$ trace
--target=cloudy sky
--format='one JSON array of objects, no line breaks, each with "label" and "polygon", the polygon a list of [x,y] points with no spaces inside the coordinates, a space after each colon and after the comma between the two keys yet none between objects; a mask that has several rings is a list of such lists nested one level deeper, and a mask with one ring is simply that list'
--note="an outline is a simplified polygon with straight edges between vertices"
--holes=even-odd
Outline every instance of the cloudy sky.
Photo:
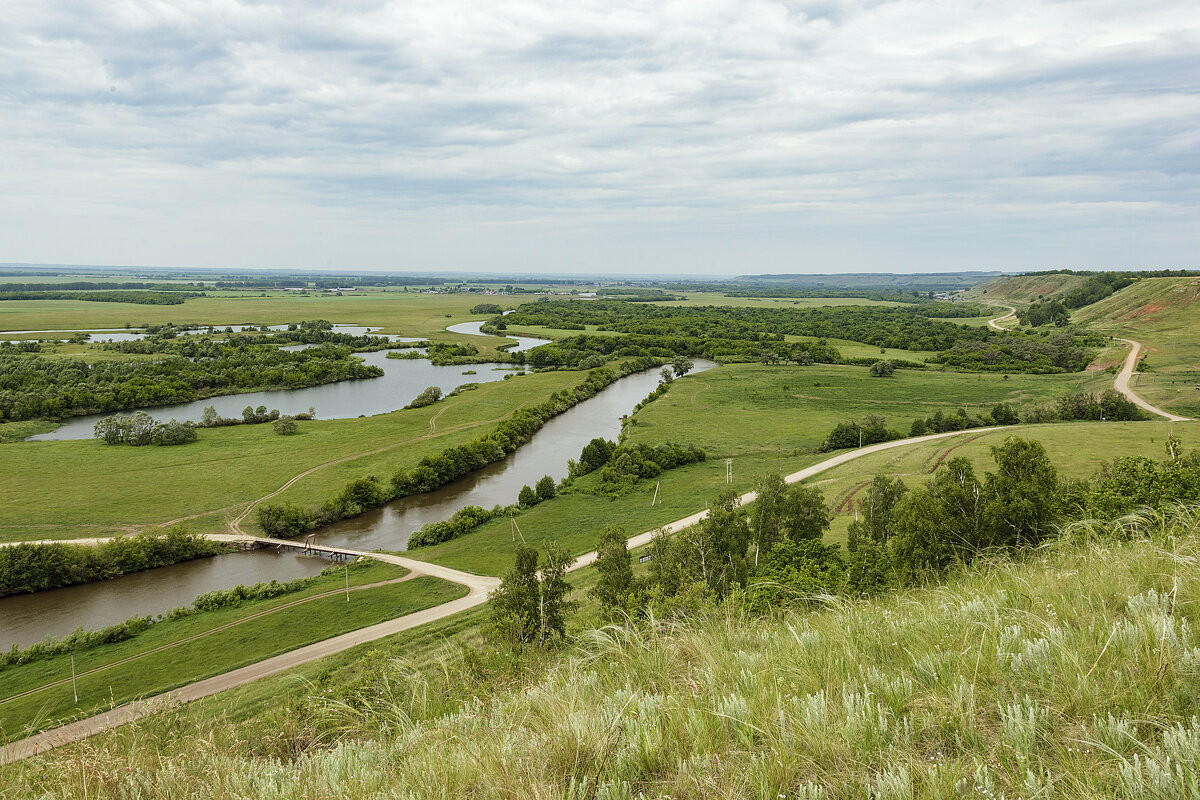
[{"label": "cloudy sky", "polygon": [[1192,0],[897,0],[574,2],[388,2],[378,0],[2,0],[0,24],[0,261],[234,267],[716,274],[1073,267],[1200,267],[1200,7]]}]

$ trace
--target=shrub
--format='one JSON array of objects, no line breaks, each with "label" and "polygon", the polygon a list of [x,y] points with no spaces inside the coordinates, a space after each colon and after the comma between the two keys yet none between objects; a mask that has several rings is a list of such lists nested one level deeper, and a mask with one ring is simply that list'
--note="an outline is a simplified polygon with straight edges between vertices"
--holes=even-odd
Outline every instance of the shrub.
[{"label": "shrub", "polygon": [[427,388],[405,407],[409,409],[428,406],[438,401],[442,397],[442,392],[440,388],[436,386],[431,386]]},{"label": "shrub", "polygon": [[870,376],[875,377],[894,377],[895,366],[891,361],[881,360],[875,362],[870,366],[869,371]]},{"label": "shrub", "polygon": [[315,525],[315,519],[313,514],[302,506],[290,502],[279,504],[262,504],[256,510],[256,515],[260,526],[268,537],[281,538],[288,538],[293,537],[312,529]]},{"label": "shrub", "polygon": [[296,433],[299,427],[295,417],[288,415],[283,415],[271,425],[274,432],[281,435],[291,435]]}]

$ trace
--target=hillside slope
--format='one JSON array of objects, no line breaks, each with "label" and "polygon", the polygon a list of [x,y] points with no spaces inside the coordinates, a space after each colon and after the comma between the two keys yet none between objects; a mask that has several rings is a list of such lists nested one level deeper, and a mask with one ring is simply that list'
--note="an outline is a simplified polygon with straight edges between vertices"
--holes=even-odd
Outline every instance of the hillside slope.
[{"label": "hillside slope", "polygon": [[1086,279],[1084,276],[1065,274],[1053,274],[1049,275],[1026,275],[999,277],[976,286],[965,293],[966,297],[985,302],[993,301],[997,303],[1020,306],[1028,304],[1042,297],[1047,297],[1070,291],[1082,285]]},{"label": "hillside slope", "polygon": [[1147,278],[1072,314],[1072,321],[1092,328],[1139,341],[1146,345],[1149,371],[1135,377],[1132,387],[1151,403],[1178,414],[1195,418],[1200,412],[1200,277],[1183,278]]},{"label": "hillside slope", "polygon": [[289,723],[268,736],[231,721],[182,722],[168,718],[0,771],[0,796],[258,798],[277,797],[804,798],[1019,797],[1188,797],[1200,786],[1200,725],[1194,708],[1200,684],[1200,516],[1194,508],[1171,518],[1145,516],[1117,530],[1082,530],[1022,563],[1003,562],[971,570],[943,586],[861,603],[829,600],[824,611],[796,611],[765,619],[719,610],[686,625],[663,625],[652,631],[615,627],[591,632],[539,677],[447,711],[437,679],[424,680],[398,664],[382,665],[364,709],[318,699],[308,709],[315,728]]}]

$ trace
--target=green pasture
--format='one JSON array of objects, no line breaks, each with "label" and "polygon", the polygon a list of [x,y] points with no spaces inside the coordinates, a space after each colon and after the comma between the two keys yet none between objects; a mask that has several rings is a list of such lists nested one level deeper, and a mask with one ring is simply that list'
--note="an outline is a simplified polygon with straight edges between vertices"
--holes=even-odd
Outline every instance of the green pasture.
[{"label": "green pasture", "polygon": [[[517,408],[542,401],[555,391],[578,384],[585,376],[578,372],[548,372],[482,385],[476,390],[424,407],[363,418],[304,422],[295,436],[278,436],[269,425],[250,425],[200,430],[197,442],[175,447],[108,446],[96,440],[20,442],[4,444],[0,461],[0,483],[5,489],[0,511],[0,538],[4,541],[110,535],[133,527],[187,518],[192,527],[203,532],[221,529],[244,508],[307,469],[341,459],[348,460],[313,472],[284,493],[281,498],[314,505],[335,493],[349,480],[371,474],[387,479],[398,466],[411,467],[424,456],[482,435]],[[35,433],[38,423],[16,423],[18,434]],[[247,530],[255,529],[252,517],[244,523]],[[0,424],[0,436],[13,424]]]},{"label": "green pasture", "polygon": [[[85,650],[75,656],[80,703],[74,704],[70,681],[8,702],[0,702],[0,737],[16,738],[29,731],[44,729],[69,718],[83,716],[243,666],[317,641],[453,600],[467,593],[464,587],[426,575],[402,583],[352,591],[349,603],[341,593],[293,605],[296,600],[339,589],[344,583],[340,573],[322,577],[302,592],[158,623],[132,639]],[[70,677],[70,656],[60,656],[2,670],[4,698]],[[359,586],[403,576],[406,571],[393,567],[376,566],[358,572],[353,579]],[[85,672],[110,664],[115,665],[86,676]],[[174,642],[178,644],[156,652],[147,652]],[[136,659],[124,664],[113,664],[128,658]],[[276,607],[278,611],[257,616]]]},{"label": "green pasture", "polygon": [[704,447],[711,457],[731,457],[768,450],[815,449],[837,423],[875,414],[885,417],[889,426],[907,434],[913,419],[927,417],[939,410],[949,415],[962,408],[972,415],[987,411],[998,402],[1009,402],[1018,408],[1048,402],[1062,394],[1083,389],[1095,392],[1111,385],[1111,375],[1096,373],[1041,375],[974,373],[897,370],[893,378],[871,378],[866,367],[831,365],[812,366],[741,364],[724,366],[677,380],[665,396],[641,411],[629,431],[630,440],[653,444],[670,440]]},{"label": "green pasture", "polygon": [[1000,431],[979,433],[966,432],[958,436],[905,446],[868,455],[815,476],[807,482],[821,488],[830,507],[837,512],[831,532],[833,541],[842,541],[866,486],[877,473],[902,478],[912,488],[929,479],[938,465],[951,458],[963,456],[971,459],[979,476],[996,468],[990,449],[1011,436],[1041,441],[1061,476],[1074,479],[1091,478],[1103,463],[1125,455],[1141,455],[1164,458],[1166,438],[1170,432],[1181,438],[1186,449],[1200,448],[1200,423],[1170,423],[1164,420],[1139,422],[1084,422],[1013,426]]}]

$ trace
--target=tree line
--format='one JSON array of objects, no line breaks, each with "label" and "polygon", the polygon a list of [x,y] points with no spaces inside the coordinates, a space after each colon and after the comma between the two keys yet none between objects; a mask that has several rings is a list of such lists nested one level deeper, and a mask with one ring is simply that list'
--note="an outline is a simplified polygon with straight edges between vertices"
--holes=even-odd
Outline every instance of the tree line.
[{"label": "tree line", "polygon": [[[793,360],[799,363],[850,363],[827,343],[830,338],[849,339],[878,347],[939,352],[930,361],[972,371],[1043,372],[1075,371],[1085,367],[1100,339],[1069,330],[1050,336],[967,326],[925,316],[910,307],[849,306],[801,309],[728,307],[667,307],[611,301],[558,300],[523,305],[512,314],[489,321],[487,332],[505,331],[507,325],[539,325],[557,328],[573,325],[597,325],[597,330],[623,333],[621,337],[590,335],[565,338],[524,353],[526,362],[536,366],[577,363],[591,354],[601,355],[643,353],[663,358],[675,354],[704,357],[723,362]],[[786,342],[786,336],[811,337],[817,341]]]},{"label": "tree line", "polygon": [[[590,592],[607,619],[628,622],[686,616],[725,599],[761,612],[780,605],[813,604],[818,597],[876,595],[898,588],[941,581],[949,571],[972,563],[980,555],[1014,556],[1059,535],[1067,519],[1114,518],[1139,508],[1200,501],[1200,450],[1185,454],[1177,437],[1167,440],[1167,458],[1125,457],[1105,465],[1090,481],[1062,480],[1040,442],[1011,437],[990,449],[996,469],[978,477],[970,459],[959,456],[939,466],[927,482],[911,488],[899,479],[877,474],[859,504],[861,515],[850,527],[846,551],[821,541],[833,519],[819,488],[786,482],[776,473],[759,478],[756,502],[748,509],[740,505],[737,493],[728,490],[710,503],[706,519],[675,534],[657,533],[642,560],[649,560],[647,574],[636,575],[624,530],[618,526],[606,527],[596,545],[597,580]],[[565,616],[577,606],[564,575],[575,559],[553,542],[544,543],[544,557],[534,548],[523,544],[489,604],[491,637],[518,649],[566,638]]]},{"label": "tree line", "polygon": [[[155,344],[159,358],[124,361],[87,361],[80,359],[50,359],[31,353],[9,352],[9,348],[0,348],[0,421],[42,418],[52,419],[188,402],[206,397],[266,388],[297,388],[382,375],[382,370],[353,358],[348,349],[326,344],[298,351],[284,351],[271,344],[241,338],[220,342],[206,339],[171,341]],[[143,342],[117,343],[141,346]]]},{"label": "tree line", "polygon": [[137,291],[110,290],[106,291],[0,291],[0,301],[37,300],[78,300],[94,302],[125,303],[155,305],[179,305],[189,298],[206,296],[204,292],[170,291]]},{"label": "tree line", "polygon": [[119,536],[95,546],[67,543],[21,543],[0,547],[0,596],[41,591],[70,585],[114,578],[124,574],[227,552],[230,547],[189,532],[184,525],[176,525],[160,531],[150,531],[127,537]]}]

